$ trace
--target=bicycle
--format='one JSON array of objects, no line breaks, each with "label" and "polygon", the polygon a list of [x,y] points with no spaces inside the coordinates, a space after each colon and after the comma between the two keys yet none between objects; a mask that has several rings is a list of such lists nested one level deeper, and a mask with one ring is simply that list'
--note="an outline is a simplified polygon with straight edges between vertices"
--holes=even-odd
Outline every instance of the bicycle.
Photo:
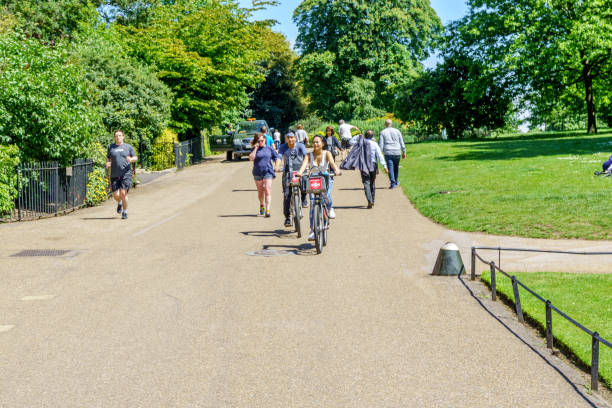
[{"label": "bicycle", "polygon": [[306,180],[306,185],[305,192],[313,194],[313,230],[315,238],[315,248],[318,255],[322,252],[323,246],[327,246],[328,238],[327,234],[329,227],[329,219],[327,206],[323,194],[327,193],[328,183],[328,178],[333,176],[327,172],[323,172],[319,166],[311,167],[307,176],[305,176]]},{"label": "bicycle", "polygon": [[290,207],[290,218],[292,225],[295,229],[298,238],[302,237],[301,236],[301,220],[303,216],[301,201],[300,196],[300,178],[297,171],[291,172],[291,178],[287,181],[288,186],[291,190]]}]

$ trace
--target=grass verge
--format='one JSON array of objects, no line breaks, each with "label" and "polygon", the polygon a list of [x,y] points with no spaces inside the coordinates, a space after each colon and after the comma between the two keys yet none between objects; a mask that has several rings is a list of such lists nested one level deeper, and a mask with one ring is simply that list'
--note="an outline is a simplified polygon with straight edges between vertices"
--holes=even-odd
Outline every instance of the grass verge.
[{"label": "grass verge", "polygon": [[597,177],[593,175],[612,152],[612,129],[605,129],[596,135],[587,135],[581,132],[550,133],[488,139],[474,139],[456,142],[427,142],[407,145],[407,160],[401,161],[400,180],[404,191],[418,210],[424,215],[452,229],[484,232],[493,234],[548,238],[612,239],[612,217],[608,216],[610,210],[609,201],[612,177]]},{"label": "grass verge", "polygon": [[[612,304],[609,297],[612,292],[612,274],[581,274],[546,272],[538,273],[515,273],[516,278],[544,298],[550,300],[552,304],[590,330],[596,331],[607,341],[612,341]],[[559,349],[580,367],[587,369],[591,367],[591,337],[561,316],[553,311],[552,322],[555,348]],[[524,315],[526,320],[537,327],[545,337],[545,305],[532,295],[519,286],[519,294]],[[600,352],[599,371],[600,379],[608,388],[612,389],[612,349],[600,343]],[[496,287],[499,296],[514,305],[511,280],[499,273],[496,276]],[[490,272],[485,270],[480,278],[490,287]]]}]

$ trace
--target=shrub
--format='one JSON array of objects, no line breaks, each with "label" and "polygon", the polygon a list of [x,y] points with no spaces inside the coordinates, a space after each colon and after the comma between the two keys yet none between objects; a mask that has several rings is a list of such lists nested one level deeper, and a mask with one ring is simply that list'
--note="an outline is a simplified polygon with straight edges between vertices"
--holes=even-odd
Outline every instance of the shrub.
[{"label": "shrub", "polygon": [[100,204],[105,201],[108,197],[108,181],[105,168],[97,167],[89,174],[89,177],[87,187],[86,202],[87,206],[96,206]]},{"label": "shrub", "polygon": [[15,172],[15,168],[19,163],[19,151],[17,147],[13,145],[0,145],[0,216],[3,216],[9,213],[14,207],[14,200],[17,195],[17,190],[16,186],[17,180],[14,176]]},{"label": "shrub", "polygon": [[152,170],[161,170],[173,167],[175,166],[174,147],[174,143],[178,141],[177,134],[167,128],[163,130],[160,136],[156,138],[153,144],[152,165]]}]

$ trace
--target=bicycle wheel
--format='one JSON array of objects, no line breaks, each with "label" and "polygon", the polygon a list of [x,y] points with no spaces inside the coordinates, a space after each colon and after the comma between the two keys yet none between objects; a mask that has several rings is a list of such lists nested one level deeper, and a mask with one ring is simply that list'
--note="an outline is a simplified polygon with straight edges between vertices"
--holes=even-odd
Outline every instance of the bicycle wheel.
[{"label": "bicycle wheel", "polygon": [[322,240],[323,246],[327,246],[328,238],[327,234],[329,225],[328,211],[326,208],[323,210],[322,229]]},{"label": "bicycle wheel", "polygon": [[294,192],[293,195],[292,200],[293,212],[292,217],[293,215],[293,221],[296,233],[297,233],[297,237],[300,238],[302,234],[301,233],[301,221],[300,223],[301,215],[301,204],[299,195]]},{"label": "bicycle wheel", "polygon": [[318,203],[314,208],[313,230],[315,237],[315,247],[317,254],[321,253],[323,248],[322,237],[323,225],[323,221],[322,206]]}]

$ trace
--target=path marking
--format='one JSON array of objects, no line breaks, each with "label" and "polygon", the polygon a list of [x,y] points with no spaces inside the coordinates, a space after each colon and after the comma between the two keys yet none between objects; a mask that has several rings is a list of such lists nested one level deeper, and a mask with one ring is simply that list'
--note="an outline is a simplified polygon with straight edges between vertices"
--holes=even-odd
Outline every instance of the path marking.
[{"label": "path marking", "polygon": [[29,301],[44,300],[48,300],[52,299],[56,297],[56,295],[40,295],[36,296],[26,296],[20,299],[23,301]]},{"label": "path marking", "polygon": [[0,333],[4,332],[8,332],[9,331],[15,327],[14,325],[0,325]]},{"label": "path marking", "polygon": [[183,213],[181,212],[174,214],[174,215],[160,221],[142,230],[133,234],[132,236],[135,237],[143,234],[177,217]]}]

